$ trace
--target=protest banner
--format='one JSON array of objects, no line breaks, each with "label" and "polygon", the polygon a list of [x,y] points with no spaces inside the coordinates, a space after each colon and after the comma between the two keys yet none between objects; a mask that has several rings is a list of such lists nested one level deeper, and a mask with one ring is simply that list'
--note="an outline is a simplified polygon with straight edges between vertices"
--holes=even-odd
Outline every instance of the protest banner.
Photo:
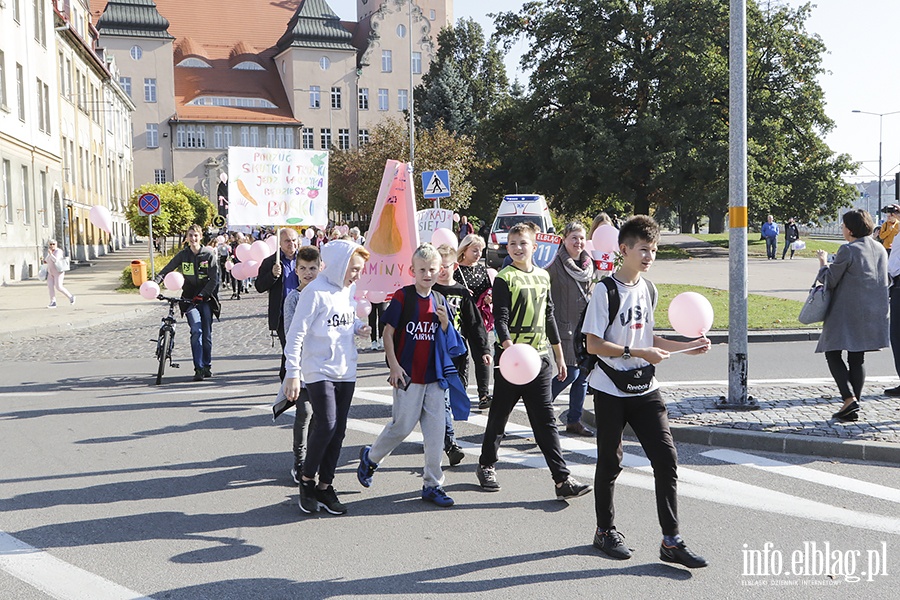
[{"label": "protest banner", "polygon": [[441,227],[452,231],[453,219],[453,211],[442,209],[427,209],[416,212],[416,218],[420,243],[431,242],[433,232]]}]

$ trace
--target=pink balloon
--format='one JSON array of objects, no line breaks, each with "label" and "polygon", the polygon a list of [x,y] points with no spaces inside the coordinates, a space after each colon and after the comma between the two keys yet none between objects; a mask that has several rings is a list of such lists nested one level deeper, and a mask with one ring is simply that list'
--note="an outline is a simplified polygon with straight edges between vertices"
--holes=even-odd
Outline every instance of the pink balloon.
[{"label": "pink balloon", "polygon": [[269,255],[270,255],[276,252],[278,245],[278,235],[274,235],[266,238],[265,242],[270,250]]},{"label": "pink balloon", "polygon": [[585,240],[584,245],[584,249],[590,254],[592,254],[595,248],[592,240]]},{"label": "pink balloon", "polygon": [[349,233],[349,226],[345,225],[342,225],[338,226],[338,228],[342,236],[343,235],[348,235]]},{"label": "pink balloon", "polygon": [[260,262],[270,255],[272,253],[267,243],[261,240],[256,240],[251,246],[250,253],[250,257],[252,261]]},{"label": "pink balloon", "polygon": [[452,217],[452,219],[454,222],[459,223],[460,221],[460,216],[458,213],[454,213]]},{"label": "pink balloon", "polygon": [[375,304],[381,303],[385,301],[388,293],[380,291],[371,290],[367,292],[366,297],[370,303]]},{"label": "pink balloon", "polygon": [[225,270],[230,273],[232,270],[234,266],[234,264],[231,260],[227,260],[225,263]]},{"label": "pink balloon", "polygon": [[368,300],[364,299],[357,300],[356,308],[356,312],[357,316],[361,319],[367,318],[370,313],[372,309],[372,305]]},{"label": "pink balloon", "polygon": [[500,372],[507,381],[515,385],[524,385],[529,383],[537,377],[541,368],[541,357],[535,348],[528,344],[518,343],[506,348],[501,355],[499,362]]},{"label": "pink balloon", "polygon": [[140,295],[144,298],[150,300],[156,299],[160,292],[160,287],[156,282],[152,281],[146,281],[140,286],[139,291]]},{"label": "pink balloon", "polygon": [[251,252],[252,248],[251,244],[247,243],[242,243],[237,246],[235,250],[235,254],[241,262],[245,262],[253,259]]},{"label": "pink balloon", "polygon": [[675,331],[686,337],[693,338],[700,337],[710,330],[714,319],[713,309],[709,301],[701,294],[694,292],[683,292],[675,297],[669,305],[668,313],[670,322]]},{"label": "pink balloon", "polygon": [[90,209],[89,218],[92,224],[111,235],[112,233],[112,218],[110,212],[106,206],[96,205]]},{"label": "pink balloon", "polygon": [[306,238],[311,240],[315,236],[315,232],[314,228],[310,227],[308,228],[307,228],[304,234]]},{"label": "pink balloon", "polygon": [[489,268],[487,270],[487,274],[492,285],[494,280],[498,273],[497,269]]},{"label": "pink balloon", "polygon": [[611,253],[617,251],[619,247],[618,240],[618,230],[610,224],[603,224],[595,230],[591,238],[593,245],[595,251]]},{"label": "pink balloon", "polygon": [[226,241],[225,240],[224,236],[220,235],[216,237],[216,240],[217,244],[222,244]]},{"label": "pink balloon", "polygon": [[240,263],[245,265],[244,271],[245,275],[244,279],[245,278],[257,277],[258,275],[260,263],[254,260],[250,260],[245,263]]},{"label": "pink balloon", "polygon": [[443,245],[448,245],[454,248],[454,249],[458,247],[458,241],[455,234],[450,229],[442,228],[438,228],[432,233],[431,243],[436,247]]},{"label": "pink balloon", "polygon": [[249,277],[246,273],[247,266],[246,268],[247,263],[243,262],[232,265],[234,266],[230,271],[235,280],[243,280]]},{"label": "pink balloon", "polygon": [[171,291],[181,291],[184,285],[184,277],[180,272],[172,271],[165,276],[163,281],[166,288]]}]

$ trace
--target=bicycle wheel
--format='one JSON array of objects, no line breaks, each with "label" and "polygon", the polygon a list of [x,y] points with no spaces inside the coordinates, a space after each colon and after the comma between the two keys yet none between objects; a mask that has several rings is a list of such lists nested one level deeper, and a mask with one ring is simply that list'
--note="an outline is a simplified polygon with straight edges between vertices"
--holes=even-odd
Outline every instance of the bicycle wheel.
[{"label": "bicycle wheel", "polygon": [[156,380],[156,385],[160,385],[161,383],[169,353],[169,349],[172,341],[172,332],[167,330],[161,332],[158,342],[157,351],[159,362],[158,370]]}]

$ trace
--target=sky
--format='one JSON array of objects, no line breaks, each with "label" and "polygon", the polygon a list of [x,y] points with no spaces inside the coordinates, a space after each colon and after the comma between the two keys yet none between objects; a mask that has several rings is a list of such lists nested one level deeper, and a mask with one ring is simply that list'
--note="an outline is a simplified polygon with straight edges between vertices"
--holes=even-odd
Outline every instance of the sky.
[{"label": "sky", "polygon": [[[835,128],[824,138],[834,152],[848,154],[862,166],[850,182],[877,180],[878,175],[879,141],[879,121],[882,125],[882,175],[887,179],[900,170],[900,70],[895,65],[900,53],[900,2],[894,0],[815,0],[811,17],[807,22],[807,31],[821,37],[827,49],[822,63],[827,73],[821,76],[819,82],[825,93],[826,113],[835,122]],[[525,2],[521,0],[454,0],[454,18],[470,17],[480,23],[488,35],[494,31],[493,19],[487,14],[508,11],[518,11]],[[519,56],[528,48],[523,40],[515,46],[506,60],[507,72],[511,80],[518,78],[524,83],[527,77],[518,66]],[[344,20],[355,20],[356,0],[328,0],[334,11]],[[772,0],[773,4],[783,1],[795,7],[806,3],[799,0]],[[882,116],[852,113],[853,109],[873,113],[898,113]]]}]

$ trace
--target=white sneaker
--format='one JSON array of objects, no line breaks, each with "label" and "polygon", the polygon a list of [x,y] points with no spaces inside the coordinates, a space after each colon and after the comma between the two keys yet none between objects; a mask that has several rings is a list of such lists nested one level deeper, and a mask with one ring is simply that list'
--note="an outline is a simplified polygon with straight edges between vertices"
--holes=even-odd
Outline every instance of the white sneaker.
[{"label": "white sneaker", "polygon": [[74,295],[70,298],[70,304],[73,305],[75,304],[76,298]]},{"label": "white sneaker", "polygon": [[384,346],[383,339],[380,339],[376,342],[378,346],[377,350],[384,350]]},{"label": "white sneaker", "polygon": [[375,351],[379,350],[377,341],[372,341],[370,346],[370,350]]},{"label": "white sneaker", "polygon": [[58,308],[57,307],[57,305],[55,301],[49,304],[47,308],[52,309]]}]

